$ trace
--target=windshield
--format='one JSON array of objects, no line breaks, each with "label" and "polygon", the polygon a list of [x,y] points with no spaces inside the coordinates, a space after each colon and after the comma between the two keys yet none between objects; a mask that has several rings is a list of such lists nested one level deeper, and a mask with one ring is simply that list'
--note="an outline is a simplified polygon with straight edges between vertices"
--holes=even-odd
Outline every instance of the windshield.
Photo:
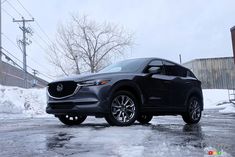
[{"label": "windshield", "polygon": [[135,72],[144,64],[146,60],[144,59],[130,59],[128,60],[120,61],[120,62],[113,64],[110,65],[99,71],[98,73],[103,73],[120,72]]}]

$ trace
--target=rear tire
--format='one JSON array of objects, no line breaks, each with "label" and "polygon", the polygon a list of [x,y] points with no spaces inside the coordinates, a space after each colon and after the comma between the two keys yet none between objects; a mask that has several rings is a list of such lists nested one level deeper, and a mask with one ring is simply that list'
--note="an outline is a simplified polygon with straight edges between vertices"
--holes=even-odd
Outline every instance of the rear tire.
[{"label": "rear tire", "polygon": [[182,115],[182,117],[185,123],[190,124],[195,124],[199,122],[201,118],[202,111],[201,104],[202,106],[200,99],[194,96],[190,98],[187,105],[187,112]]},{"label": "rear tire", "polygon": [[62,116],[58,116],[58,119],[63,123],[66,125],[71,125],[69,126],[74,125],[78,125],[85,121],[85,120],[87,117],[88,116],[74,115],[76,116],[66,115],[60,115]]},{"label": "rear tire", "polygon": [[153,116],[151,115],[142,114],[138,116],[137,121],[142,124],[147,124],[152,120]]},{"label": "rear tire", "polygon": [[131,93],[127,91],[117,91],[112,97],[109,105],[109,113],[106,115],[105,116],[106,121],[111,125],[120,126],[128,126],[134,123],[138,115],[138,104],[137,100],[132,93]]}]

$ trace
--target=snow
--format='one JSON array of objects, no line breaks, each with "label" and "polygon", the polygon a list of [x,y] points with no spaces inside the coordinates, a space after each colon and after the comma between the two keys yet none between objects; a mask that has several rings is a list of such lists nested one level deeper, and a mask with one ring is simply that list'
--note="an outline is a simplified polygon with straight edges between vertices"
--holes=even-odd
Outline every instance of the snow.
[{"label": "snow", "polygon": [[205,89],[203,90],[204,104],[204,108],[207,109],[219,109],[219,112],[222,113],[235,113],[235,104],[231,103],[228,99],[229,99],[228,94],[228,90],[220,89]]},{"label": "snow", "polygon": [[39,116],[46,115],[45,111],[46,105],[46,89],[25,89],[17,87],[1,86],[0,84],[0,113],[4,115],[10,114],[14,114],[18,116]]},{"label": "snow", "polygon": [[234,104],[230,103],[229,105],[229,103],[225,105],[224,106],[226,107],[218,112],[222,113],[235,113],[235,109]]},{"label": "snow", "polygon": [[205,89],[203,90],[204,104],[206,109],[211,109],[216,108],[216,104],[217,105],[224,102],[228,102],[228,91],[223,89]]},{"label": "snow", "polygon": [[[45,112],[46,104],[46,90],[45,88],[41,89],[35,89],[37,88],[29,89],[25,89],[17,87],[1,86],[0,84],[0,111],[1,117],[8,116],[8,114],[12,114],[16,116],[14,117],[21,116],[33,117],[36,116],[50,116]],[[219,109],[221,113],[235,113],[235,105],[231,103],[228,103],[228,92],[227,90],[215,89],[205,89],[203,90],[204,100],[204,108],[207,109]]]}]

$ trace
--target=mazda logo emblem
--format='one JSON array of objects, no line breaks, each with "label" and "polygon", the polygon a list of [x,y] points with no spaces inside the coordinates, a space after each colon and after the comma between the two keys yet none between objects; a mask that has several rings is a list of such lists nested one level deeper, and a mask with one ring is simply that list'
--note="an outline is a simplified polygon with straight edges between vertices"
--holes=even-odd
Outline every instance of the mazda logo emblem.
[{"label": "mazda logo emblem", "polygon": [[58,92],[61,92],[63,89],[63,85],[62,84],[58,84],[56,89],[57,89]]}]

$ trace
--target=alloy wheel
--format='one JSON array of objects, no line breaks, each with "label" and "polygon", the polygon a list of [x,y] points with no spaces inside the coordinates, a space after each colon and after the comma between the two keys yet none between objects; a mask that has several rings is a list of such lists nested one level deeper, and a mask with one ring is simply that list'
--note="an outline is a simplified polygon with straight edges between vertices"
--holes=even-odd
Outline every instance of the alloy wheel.
[{"label": "alloy wheel", "polygon": [[189,111],[190,115],[192,120],[197,121],[199,118],[200,120],[201,114],[201,108],[199,103],[198,100],[194,99],[193,99],[190,104]]},{"label": "alloy wheel", "polygon": [[132,120],[135,115],[135,110],[136,110],[134,102],[129,96],[125,95],[119,95],[113,99],[111,106],[111,112],[113,117],[118,121],[122,123],[127,123],[131,120]]}]

